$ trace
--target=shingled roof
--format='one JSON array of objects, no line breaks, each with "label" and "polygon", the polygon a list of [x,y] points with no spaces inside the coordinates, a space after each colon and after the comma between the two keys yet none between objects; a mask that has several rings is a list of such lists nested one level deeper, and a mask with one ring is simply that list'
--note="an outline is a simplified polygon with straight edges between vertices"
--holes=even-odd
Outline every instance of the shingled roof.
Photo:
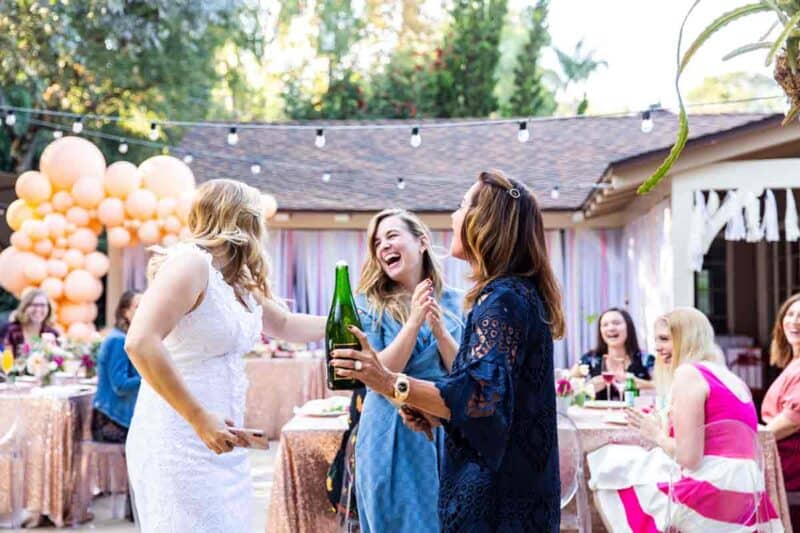
[{"label": "shingled roof", "polygon": [[[240,129],[238,145],[226,145],[226,129],[199,127],[189,131],[182,141],[181,148],[190,152],[208,151],[260,161],[262,172],[254,176],[246,162],[196,156],[192,166],[198,182],[220,177],[239,179],[276,196],[281,211],[372,211],[394,206],[425,212],[453,211],[480,169],[499,168],[533,188],[545,210],[572,210],[580,208],[609,166],[668,150],[676,135],[677,121],[671,113],[657,111],[653,116],[655,127],[649,134],[640,132],[640,117],[591,117],[555,119],[530,123],[530,141],[523,143],[517,141],[517,124],[471,124],[450,128],[425,128],[445,121],[373,121],[368,124],[405,124],[409,129],[326,130],[326,146],[322,149],[314,147],[314,130]],[[782,116],[773,114],[733,114],[691,115],[690,143],[752,128],[777,127]],[[409,140],[412,126],[419,126],[423,141],[418,148],[410,147]],[[329,121],[316,123],[319,127],[366,122]],[[557,184],[560,192],[559,199],[551,199],[549,192]],[[397,186],[398,178],[402,178],[407,186],[401,191]],[[327,172],[332,176],[327,184],[320,178]]]}]

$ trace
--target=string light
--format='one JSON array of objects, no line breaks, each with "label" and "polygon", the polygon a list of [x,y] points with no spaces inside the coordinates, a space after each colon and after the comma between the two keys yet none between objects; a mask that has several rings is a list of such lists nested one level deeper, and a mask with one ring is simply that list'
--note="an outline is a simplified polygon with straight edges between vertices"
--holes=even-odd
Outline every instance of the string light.
[{"label": "string light", "polygon": [[322,174],[322,181],[326,183],[330,182],[331,178],[331,174],[327,172],[326,172]]},{"label": "string light", "polygon": [[188,165],[192,163],[193,161],[193,156],[191,153],[187,153],[183,158],[184,163],[185,163]]},{"label": "string light", "polygon": [[63,136],[63,132],[60,130],[55,129],[57,130],[53,130],[52,134],[55,139],[59,139]]},{"label": "string light", "polygon": [[261,165],[258,163],[253,163],[250,168],[252,175],[256,175],[261,173]]},{"label": "string light", "polygon": [[318,148],[323,148],[326,144],[326,140],[324,132],[324,129],[320,128],[316,130],[315,145]]},{"label": "string light", "polygon": [[530,137],[530,133],[527,127],[527,121],[520,121],[519,124],[518,138],[519,142],[523,143],[528,141]]},{"label": "string light", "polygon": [[122,154],[126,154],[128,151],[129,145],[124,141],[120,143],[118,147],[118,151]]},{"label": "string light", "polygon": [[150,129],[150,130],[148,134],[149,139],[153,141],[157,140],[159,137],[159,132],[157,124],[155,122],[151,122]]},{"label": "string light", "polygon": [[420,147],[422,140],[420,132],[419,127],[413,127],[410,140],[410,145],[415,148]]},{"label": "string light", "polygon": [[641,123],[641,131],[644,133],[650,133],[653,129],[654,125],[650,110],[646,110],[641,113],[642,122]]},{"label": "string light", "polygon": [[80,134],[83,130],[83,119],[82,117],[72,123],[72,132],[76,134]]},{"label": "string light", "polygon": [[550,195],[551,199],[555,200],[559,199],[560,195],[560,190],[558,185],[557,185],[552,188]]},{"label": "string light", "polygon": [[16,117],[13,110],[9,111],[7,111],[5,118],[5,124],[8,126],[14,126],[16,122]]},{"label": "string light", "polygon": [[227,143],[232,146],[237,144],[239,139],[236,127],[231,127],[227,136]]},{"label": "string light", "polygon": [[406,184],[403,178],[402,177],[398,177],[397,182],[397,188],[401,190],[404,190],[406,186]]}]

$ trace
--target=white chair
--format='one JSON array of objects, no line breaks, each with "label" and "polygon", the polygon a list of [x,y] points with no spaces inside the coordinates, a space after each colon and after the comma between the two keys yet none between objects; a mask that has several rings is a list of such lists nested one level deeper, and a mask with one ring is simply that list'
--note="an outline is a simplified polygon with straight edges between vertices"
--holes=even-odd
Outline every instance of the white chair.
[{"label": "white chair", "polygon": [[[73,528],[87,518],[86,513],[90,507],[93,496],[93,486],[99,472],[105,473],[105,479],[100,480],[101,488],[108,490],[111,497],[111,503],[112,519],[119,520],[125,517],[129,488],[126,469],[114,468],[125,464],[125,444],[104,443],[86,440],[80,443],[79,470],[72,512],[72,522]],[[100,461],[106,461],[105,468],[100,468]],[[117,487],[122,487],[122,491],[114,491]]]},{"label": "white chair", "polygon": [[[587,487],[584,475],[584,466],[585,458],[578,428],[572,420],[565,414],[557,413],[557,423],[561,493],[561,530],[576,530],[580,533],[588,533],[592,531],[592,525],[591,512],[588,501]],[[564,513],[564,509],[574,500],[577,513]]]},{"label": "white chair", "polygon": [[[763,451],[757,432],[741,422],[734,420],[723,420],[704,425],[702,433],[697,437],[703,439],[704,456],[700,466],[694,471],[683,470],[677,462],[669,483],[666,531],[707,531],[710,524],[730,524],[733,531],[737,525],[749,524],[749,530],[762,532],[769,531],[766,504],[768,497],[766,493]],[[696,483],[697,477],[726,492],[718,494]],[[703,514],[696,512],[697,506],[702,506]]]},{"label": "white chair", "polygon": [[0,433],[0,475],[7,476],[7,484],[0,482],[0,486],[6,485],[11,489],[6,494],[9,512],[0,514],[0,528],[20,529],[25,518],[24,501],[24,479],[25,461],[23,436],[24,430],[23,424],[18,413],[16,413],[12,422],[9,427]]}]

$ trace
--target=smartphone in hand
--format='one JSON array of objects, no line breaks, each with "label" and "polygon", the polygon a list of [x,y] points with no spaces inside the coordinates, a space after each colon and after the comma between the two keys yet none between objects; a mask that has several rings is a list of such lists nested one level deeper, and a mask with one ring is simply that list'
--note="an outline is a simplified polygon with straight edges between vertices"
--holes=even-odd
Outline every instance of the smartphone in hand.
[{"label": "smartphone in hand", "polygon": [[265,450],[269,448],[269,442],[264,431],[259,429],[230,427],[229,426],[228,430],[238,436],[245,439],[249,444],[245,447]]}]

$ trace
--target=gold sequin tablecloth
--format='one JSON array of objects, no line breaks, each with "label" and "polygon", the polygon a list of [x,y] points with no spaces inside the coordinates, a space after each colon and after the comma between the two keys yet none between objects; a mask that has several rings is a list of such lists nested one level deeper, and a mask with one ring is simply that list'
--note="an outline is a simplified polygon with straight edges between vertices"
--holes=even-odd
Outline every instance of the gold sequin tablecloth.
[{"label": "gold sequin tablecloth", "polygon": [[[26,525],[37,525],[42,516],[47,516],[57,527],[62,527],[68,517],[75,485],[79,444],[83,438],[90,438],[90,420],[94,390],[63,387],[49,387],[38,392],[8,393],[0,394],[0,434],[12,426],[15,416],[19,416],[25,462],[23,500],[26,513]],[[10,512],[9,462],[3,460],[0,464],[0,516]]]},{"label": "gold sequin tablecloth", "polygon": [[336,516],[332,511],[325,490],[325,481],[328,468],[338,450],[342,436],[347,426],[345,417],[321,418],[296,416],[284,426],[281,435],[276,461],[266,529],[270,533],[323,533],[337,531]]},{"label": "gold sequin tablecloth", "polygon": [[270,440],[278,439],[282,428],[292,417],[294,407],[303,405],[309,400],[329,397],[329,392],[326,386],[325,360],[321,357],[295,357],[293,358],[259,358],[246,360],[246,371],[249,381],[246,404],[245,423],[247,427],[263,429]]},{"label": "gold sequin tablecloth", "polygon": [[[604,421],[606,410],[570,407],[568,413],[578,428],[584,454],[591,452],[609,443],[630,444],[650,446],[642,440],[637,432],[623,425],[609,424]],[[765,480],[770,499],[779,515],[787,533],[791,533],[792,529],[784,482],[776,442],[772,433],[763,428],[759,428],[759,434],[765,458]],[[592,508],[592,525],[593,531],[605,531],[602,521],[595,507],[591,491],[589,491],[589,501]],[[585,470],[586,481],[590,475],[587,464]],[[568,507],[567,511],[575,509]]]}]

